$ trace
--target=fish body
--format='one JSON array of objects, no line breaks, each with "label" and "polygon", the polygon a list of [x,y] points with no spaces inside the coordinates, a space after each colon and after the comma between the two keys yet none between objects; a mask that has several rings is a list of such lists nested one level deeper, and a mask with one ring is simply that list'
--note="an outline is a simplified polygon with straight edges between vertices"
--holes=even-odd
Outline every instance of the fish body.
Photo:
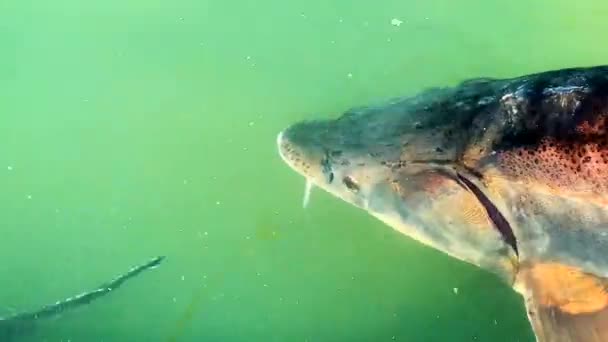
[{"label": "fish body", "polygon": [[141,273],[159,266],[165,258],[160,256],[154,258],[143,264],[134,267],[110,281],[103,284],[92,290],[87,291],[73,297],[67,298],[31,311],[23,311],[7,317],[0,317],[0,341],[5,342],[17,341],[25,335],[31,334],[41,320],[57,317],[67,312],[89,304],[93,301],[105,296],[116,290],[127,281],[137,276]]},{"label": "fish body", "polygon": [[608,170],[608,65],[554,70],[504,79],[490,78],[471,79],[454,86],[427,90],[413,96],[391,99],[382,103],[349,109],[336,118],[295,123],[277,136],[278,151],[283,160],[310,183],[367,212],[404,234],[460,260],[473,264],[497,275],[523,296],[532,328],[538,341],[548,342],[565,341],[608,341]]}]

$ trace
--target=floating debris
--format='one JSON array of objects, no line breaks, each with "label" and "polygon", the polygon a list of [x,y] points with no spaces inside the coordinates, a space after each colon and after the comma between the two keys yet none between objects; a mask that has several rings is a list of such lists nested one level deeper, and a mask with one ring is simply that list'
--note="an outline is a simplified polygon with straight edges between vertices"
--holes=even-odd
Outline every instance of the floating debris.
[{"label": "floating debris", "polygon": [[400,26],[403,22],[402,20],[395,18],[394,17],[391,21],[391,25],[396,26]]}]

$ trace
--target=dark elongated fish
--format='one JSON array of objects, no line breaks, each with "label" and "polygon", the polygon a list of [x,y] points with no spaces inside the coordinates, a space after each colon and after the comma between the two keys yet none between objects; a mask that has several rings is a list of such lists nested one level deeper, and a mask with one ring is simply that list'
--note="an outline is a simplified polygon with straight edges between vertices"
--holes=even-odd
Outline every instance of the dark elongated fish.
[{"label": "dark elongated fish", "polygon": [[278,135],[278,149],[285,162],[314,185],[368,212],[404,234],[463,261],[471,263],[496,274],[523,296],[532,328],[539,342],[587,342],[608,341],[608,66],[556,70],[506,79],[477,79],[372,106],[350,109],[336,119],[295,123]]},{"label": "dark elongated fish", "polygon": [[15,341],[19,337],[32,332],[36,324],[39,320],[58,316],[68,311],[88,304],[94,300],[98,299],[106,295],[119,288],[123,283],[145,271],[159,266],[165,257],[156,257],[143,264],[132,268],[125,273],[108,282],[103,284],[92,290],[64,300],[43,307],[33,311],[23,312],[4,318],[0,318],[0,341],[5,342]]}]

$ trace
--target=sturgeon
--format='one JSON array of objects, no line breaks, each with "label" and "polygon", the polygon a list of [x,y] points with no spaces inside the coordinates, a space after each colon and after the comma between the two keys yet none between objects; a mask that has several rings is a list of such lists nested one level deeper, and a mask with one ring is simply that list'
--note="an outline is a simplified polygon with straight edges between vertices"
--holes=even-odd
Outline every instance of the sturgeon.
[{"label": "sturgeon", "polygon": [[522,296],[532,330],[538,342],[608,342],[608,64],[545,71],[508,78],[479,78],[466,80],[456,85],[423,90],[417,94],[349,109],[334,119],[296,122],[278,134],[277,145],[281,158],[308,182],[365,211],[407,236],[460,260],[477,266],[496,275]]},{"label": "sturgeon", "polygon": [[154,258],[143,264],[131,268],[126,273],[122,274],[110,281],[99,286],[92,290],[84,292],[76,296],[61,300],[34,310],[21,312],[4,318],[0,317],[0,341],[5,342],[16,341],[25,335],[34,333],[37,324],[42,320],[59,316],[66,312],[88,304],[95,300],[105,296],[116,290],[128,280],[135,277],[141,273],[159,266],[164,259],[163,255]]}]

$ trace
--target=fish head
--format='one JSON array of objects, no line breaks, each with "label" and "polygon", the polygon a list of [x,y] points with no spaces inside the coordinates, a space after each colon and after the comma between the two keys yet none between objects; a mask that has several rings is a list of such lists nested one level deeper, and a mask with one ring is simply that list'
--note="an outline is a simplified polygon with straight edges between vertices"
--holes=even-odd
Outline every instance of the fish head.
[{"label": "fish head", "polygon": [[462,103],[450,104],[445,101],[454,95],[440,88],[412,98],[392,100],[388,103],[351,109],[335,119],[299,122],[278,133],[277,142],[280,156],[294,170],[316,186],[345,201],[366,211],[405,235],[454,257],[489,270],[508,281],[512,281],[517,263],[517,252],[496,228],[487,207],[483,202],[483,185],[473,180],[476,176],[461,167],[461,158],[470,148],[470,140],[482,132],[471,132],[471,125],[479,111],[467,110],[470,106],[467,101],[484,101],[477,95],[474,100],[461,95]]}]

